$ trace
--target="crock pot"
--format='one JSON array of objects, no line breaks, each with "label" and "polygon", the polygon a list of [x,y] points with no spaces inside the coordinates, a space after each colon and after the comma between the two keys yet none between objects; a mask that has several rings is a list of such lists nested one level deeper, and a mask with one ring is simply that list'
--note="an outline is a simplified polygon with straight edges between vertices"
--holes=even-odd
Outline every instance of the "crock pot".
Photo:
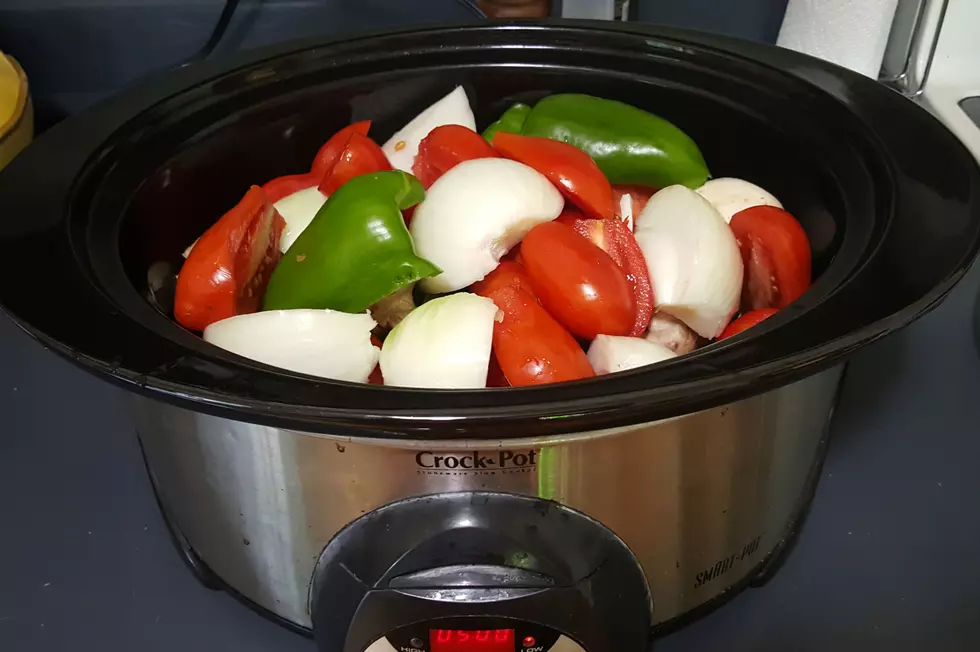
[{"label": "crock pot", "polygon": [[[487,23],[373,35],[340,42],[297,42],[177,70],[145,83],[48,132],[1,174],[0,301],[9,315],[44,345],[131,392],[136,427],[163,512],[189,559],[212,585],[223,587],[284,624],[313,634],[319,649],[334,652],[543,652],[547,650],[606,652],[641,649],[653,636],[770,574],[806,513],[819,474],[845,358],[859,348],[905,325],[938,303],[967,270],[980,242],[980,173],[973,158],[941,124],[909,100],[857,74],[790,51],[685,31],[603,23]],[[672,120],[698,141],[715,176],[747,177],[772,191],[800,220],[812,241],[817,281],[800,300],[748,332],[670,362],[601,378],[532,388],[465,391],[399,389],[326,381],[263,366],[211,346],[170,320],[167,291],[185,248],[253,183],[305,169],[326,137],[351,121],[371,119],[381,139],[457,83],[466,87],[481,128],[515,100],[533,101],[551,92],[584,92],[635,104]]]}]

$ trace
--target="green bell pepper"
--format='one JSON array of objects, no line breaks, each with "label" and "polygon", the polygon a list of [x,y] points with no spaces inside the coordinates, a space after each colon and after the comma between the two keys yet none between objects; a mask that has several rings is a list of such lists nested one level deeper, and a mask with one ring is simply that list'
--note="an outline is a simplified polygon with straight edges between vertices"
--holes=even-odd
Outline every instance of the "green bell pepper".
[{"label": "green bell pepper", "polygon": [[323,205],[308,226],[286,252],[272,274],[264,298],[263,310],[307,308],[312,309],[329,309],[358,314],[381,299],[421,279],[442,273],[436,265],[418,256],[400,211],[420,203],[425,193],[421,183],[412,175],[396,170],[381,172],[355,177],[340,187]]},{"label": "green bell pepper", "polygon": [[531,111],[531,106],[521,103],[516,103],[506,110],[497,121],[488,126],[482,135],[486,140],[492,144],[494,134],[499,131],[503,131],[511,133],[520,134],[524,122],[527,116]]},{"label": "green bell pepper", "polygon": [[676,126],[664,119],[628,104],[581,94],[557,94],[546,97],[537,103],[524,120],[521,134],[544,137],[569,143],[584,151],[593,158],[612,184],[634,184],[662,188],[679,183],[692,189],[701,186],[710,175],[703,157],[695,142]]}]

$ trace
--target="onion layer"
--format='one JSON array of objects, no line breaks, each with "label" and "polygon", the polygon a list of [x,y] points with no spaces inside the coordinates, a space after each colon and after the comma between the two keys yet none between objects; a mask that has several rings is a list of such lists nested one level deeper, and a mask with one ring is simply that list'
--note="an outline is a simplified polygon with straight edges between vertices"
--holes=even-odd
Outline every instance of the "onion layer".
[{"label": "onion layer", "polygon": [[416,208],[410,227],[417,254],[433,263],[443,270],[441,274],[421,281],[422,289],[433,294],[455,291],[482,279],[499,264],[499,260],[537,224],[553,220],[561,213],[564,203],[562,196],[546,177],[528,166],[515,161],[501,158],[469,160],[459,164],[448,171],[431,186],[425,199]]},{"label": "onion layer", "polygon": [[622,336],[598,335],[589,348],[587,355],[588,359],[596,374],[602,374],[613,373],[657,363],[676,357],[675,353],[661,344],[641,338]]},{"label": "onion layer", "polygon": [[459,389],[485,388],[489,364],[494,323],[498,310],[492,300],[469,293],[458,293],[429,301],[408,314],[390,333],[383,344],[380,359],[381,371],[386,385],[426,388]]},{"label": "onion layer", "polygon": [[370,334],[376,323],[368,314],[351,314],[327,310],[296,309],[292,310],[268,311],[236,316],[213,323],[204,330],[203,337],[208,342],[239,355],[265,364],[319,377],[365,383],[378,362],[380,350],[371,343]]},{"label": "onion layer", "polygon": [[738,308],[743,276],[743,264],[736,239],[724,220],[708,201],[696,192],[678,184],[661,190],[652,197],[637,218],[635,236],[646,261],[658,309],[677,318],[703,337],[713,339],[719,335]]}]

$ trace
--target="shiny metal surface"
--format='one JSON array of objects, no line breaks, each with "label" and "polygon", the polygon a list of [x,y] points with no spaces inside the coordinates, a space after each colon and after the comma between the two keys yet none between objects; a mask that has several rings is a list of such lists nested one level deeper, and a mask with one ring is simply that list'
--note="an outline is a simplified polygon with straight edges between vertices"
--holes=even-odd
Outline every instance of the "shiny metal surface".
[{"label": "shiny metal surface", "polygon": [[204,415],[137,397],[133,398],[138,430],[159,497],[194,550],[223,580],[253,602],[297,624],[309,627],[308,592],[316,557],[339,529],[365,512],[406,496],[452,491],[489,490],[528,494],[558,501],[592,516],[617,533],[636,554],[648,579],[654,599],[654,622],[665,622],[705,602],[742,580],[780,541],[804,499],[807,478],[817,463],[843,368],[837,367],[780,389],[717,408],[666,421],[610,431],[514,443],[508,441],[447,443],[354,441],[261,426]]}]

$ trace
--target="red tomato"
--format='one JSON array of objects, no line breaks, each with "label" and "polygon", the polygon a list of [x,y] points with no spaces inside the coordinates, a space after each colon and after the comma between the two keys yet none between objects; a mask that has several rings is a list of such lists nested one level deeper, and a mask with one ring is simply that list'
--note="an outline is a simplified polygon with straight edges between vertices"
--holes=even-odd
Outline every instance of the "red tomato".
[{"label": "red tomato", "polygon": [[349,138],[347,145],[341,153],[334,166],[324,176],[319,185],[320,191],[327,195],[332,194],[345,183],[355,177],[391,169],[390,163],[380,147],[370,138],[358,133],[352,133]]},{"label": "red tomato", "polygon": [[507,387],[511,386],[503,372],[497,360],[496,355],[492,352],[490,357],[486,387],[495,388]]},{"label": "red tomato", "polygon": [[[379,363],[370,374],[368,380],[368,384],[380,385],[384,385],[383,377]],[[383,345],[380,339],[373,335],[370,337],[372,344],[380,349]]]},{"label": "red tomato", "polygon": [[203,234],[188,256],[178,276],[174,306],[176,320],[187,328],[200,331],[210,324],[235,315],[251,313],[258,310],[272,271],[281,257],[279,245],[285,222],[269,201],[261,187],[253,186],[239,203]]},{"label": "red tomato", "polygon": [[318,185],[319,179],[311,173],[294,175],[282,176],[265,183],[262,187],[270,203],[275,203],[284,198],[296,192]]},{"label": "red tomato", "polygon": [[413,173],[427,190],[442,174],[464,161],[483,158],[495,158],[500,156],[481,135],[472,130],[460,125],[444,125],[435,128],[421,141],[413,165]]},{"label": "red tomato", "polygon": [[607,253],[617,264],[625,276],[631,288],[636,306],[636,317],[632,328],[628,334],[635,337],[643,335],[650,323],[654,310],[654,299],[653,290],[645,260],[642,252],[626,224],[619,220],[603,220],[587,219],[568,211],[563,211],[557,221],[569,226]]},{"label": "red tomato", "polygon": [[[642,211],[650,197],[656,192],[656,188],[632,185],[616,185],[612,186],[614,210],[615,216],[626,223],[631,231],[635,230],[634,220]],[[624,196],[629,206],[629,210],[624,210]]]},{"label": "red tomato", "polygon": [[632,331],[636,320],[636,305],[632,290],[623,272],[608,254],[565,224],[557,222],[546,222],[534,227],[522,240],[520,254],[525,270],[542,305],[575,336],[591,340],[598,334],[625,335]]},{"label": "red tomato", "polygon": [[352,134],[367,135],[372,122],[368,120],[351,124],[337,132],[321,147],[316,156],[311,167],[311,173],[316,179],[320,179],[335,166],[341,154],[346,147]]},{"label": "red tomato", "polygon": [[791,214],[782,209],[770,206],[754,206],[736,213],[730,222],[730,226],[739,244],[745,270],[742,297],[743,309],[752,310],[771,307],[782,308],[796,300],[809,288],[811,281],[811,251],[805,231]]},{"label": "red tomato", "polygon": [[489,297],[499,290],[505,287],[521,288],[533,294],[534,290],[530,280],[522,266],[513,260],[502,260],[496,269],[495,269],[482,280],[471,286],[472,292],[485,297]]},{"label": "red tomato", "polygon": [[738,334],[758,324],[779,311],[774,308],[764,308],[750,311],[744,314],[729,324],[717,338],[719,341]]},{"label": "red tomato", "polygon": [[590,217],[601,219],[610,219],[614,217],[612,188],[605,176],[594,161],[584,152],[569,144],[546,138],[526,136],[498,131],[493,138],[493,146],[505,156],[530,166],[547,177],[572,202]]},{"label": "red tomato", "polygon": [[593,371],[585,353],[572,336],[539,304],[531,293],[520,287],[505,285],[494,290],[489,296],[504,314],[502,321],[494,323],[493,344],[493,353],[506,379],[511,386],[523,386],[565,381],[594,376]]}]

